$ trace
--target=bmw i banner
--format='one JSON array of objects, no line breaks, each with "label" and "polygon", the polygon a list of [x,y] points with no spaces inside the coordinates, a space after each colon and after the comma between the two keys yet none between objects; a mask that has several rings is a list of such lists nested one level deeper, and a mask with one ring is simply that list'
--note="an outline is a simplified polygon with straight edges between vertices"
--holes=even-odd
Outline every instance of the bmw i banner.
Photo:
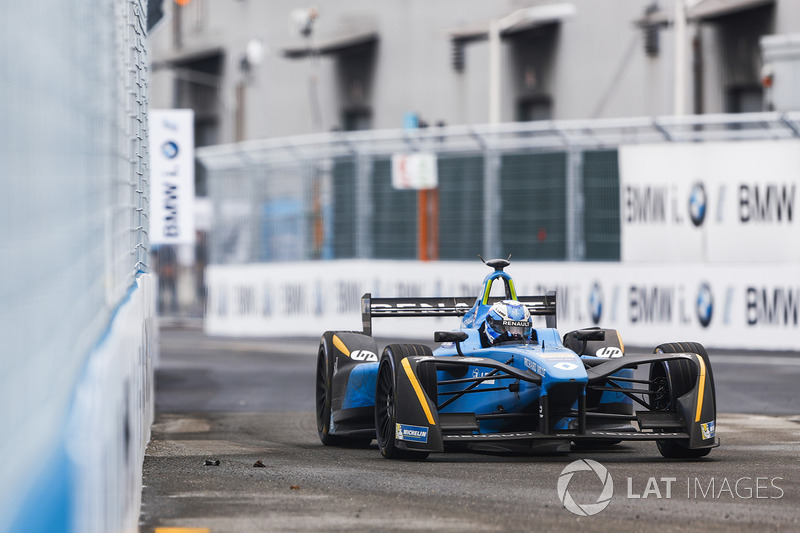
[{"label": "bmw i banner", "polygon": [[800,141],[792,140],[695,143],[666,143],[654,145],[624,145],[619,149],[620,177],[621,254],[623,261],[645,262],[740,263],[800,263],[800,219]]},{"label": "bmw i banner", "polygon": [[195,240],[194,217],[194,155],[193,110],[179,109],[151,110],[149,116],[150,161],[151,173],[150,204],[150,244],[192,244]]},{"label": "bmw i banner", "polygon": [[[582,262],[565,263],[515,262],[505,271],[513,276],[517,293],[526,296],[543,295],[552,290],[557,292],[557,325],[561,335],[571,330],[596,326],[619,330],[624,344],[651,350],[662,342],[692,340],[711,348],[795,350],[800,331],[800,265],[738,265],[598,263]],[[206,273],[208,304],[204,324],[208,335],[276,336],[307,335],[311,324],[321,329],[356,329],[362,322],[360,299],[364,292],[378,298],[411,297],[477,297],[486,266],[462,261],[419,262],[376,260],[343,260],[326,262],[324,267],[313,261],[292,264],[292,277],[287,277],[285,264],[209,265]],[[372,322],[374,335],[386,338],[431,339],[431,331],[456,329],[461,320],[455,316],[427,317],[383,317]],[[618,351],[604,349],[595,355],[612,359],[621,355]],[[423,434],[403,431],[402,439],[423,438]],[[534,317],[534,328],[547,327],[544,317]],[[362,353],[350,357],[373,357]]]}]

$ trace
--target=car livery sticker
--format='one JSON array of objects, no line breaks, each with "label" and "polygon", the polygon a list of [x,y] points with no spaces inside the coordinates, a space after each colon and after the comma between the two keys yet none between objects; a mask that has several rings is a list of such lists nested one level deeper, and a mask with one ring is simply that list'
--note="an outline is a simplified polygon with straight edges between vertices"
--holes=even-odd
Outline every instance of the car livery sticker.
[{"label": "car livery sticker", "polygon": [[341,353],[355,361],[368,362],[378,362],[378,356],[373,352],[366,350],[355,350],[351,352],[340,338],[336,334],[332,338],[333,344]]},{"label": "car livery sticker", "polygon": [[545,359],[552,360],[564,360],[573,361],[576,356],[570,353],[566,353],[558,352],[552,353],[542,352],[539,356]]},{"label": "car livery sticker", "polygon": [[615,358],[622,357],[623,353],[621,349],[616,347],[604,347],[597,350],[595,356],[602,358]]},{"label": "car livery sticker", "polygon": [[524,363],[527,368],[543,377],[546,375],[546,369],[542,366],[531,359],[526,357],[524,360]]},{"label": "car livery sticker", "polygon": [[350,353],[351,359],[358,361],[377,362],[378,358],[376,354],[370,351],[366,350],[355,350]]},{"label": "car livery sticker", "polygon": [[410,441],[413,442],[427,443],[428,433],[428,428],[424,427],[401,424],[397,423],[396,426],[396,440]]},{"label": "car livery sticker", "polygon": [[578,368],[578,365],[568,362],[564,362],[553,365],[553,367],[561,370],[568,371]]},{"label": "car livery sticker", "polygon": [[[473,368],[472,377],[475,378],[482,378],[488,376],[490,373],[490,371],[479,371],[478,368]],[[497,382],[493,379],[486,379],[481,383],[485,385],[489,384],[493,385]]]},{"label": "car livery sticker", "polygon": [[701,424],[701,430],[703,439],[712,439],[715,435],[715,420],[710,422]]}]

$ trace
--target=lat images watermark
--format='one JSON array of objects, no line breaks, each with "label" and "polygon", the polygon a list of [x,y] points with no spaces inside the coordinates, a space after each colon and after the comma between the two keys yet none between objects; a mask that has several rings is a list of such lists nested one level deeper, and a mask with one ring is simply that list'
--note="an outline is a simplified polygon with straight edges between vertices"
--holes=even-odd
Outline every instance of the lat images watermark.
[{"label": "lat images watermark", "polygon": [[[560,500],[567,509],[573,513],[580,516],[592,516],[604,510],[608,505],[613,495],[613,480],[610,474],[603,465],[595,461],[588,459],[583,459],[572,462],[563,469],[559,477],[557,488],[558,495]],[[583,471],[589,471],[594,472],[602,484],[602,489],[600,494],[594,503],[586,503],[580,504],[575,501],[569,491],[568,487],[575,473]]]},{"label": "lat images watermark", "polygon": [[[687,499],[721,500],[780,499],[786,494],[781,486],[784,478],[780,476],[745,476],[734,478],[715,476],[702,477],[690,476],[680,480],[676,477],[648,477],[646,481],[637,481],[627,476],[625,498],[629,500],[686,498]],[[589,459],[581,459],[571,463],[564,468],[559,477],[557,487],[558,497],[566,509],[579,516],[590,516],[600,513],[609,505],[614,494],[614,484],[611,474],[604,465]],[[576,501],[569,489],[572,481],[573,494],[581,490],[584,494],[588,487],[600,492],[597,498],[586,501]],[[594,478],[599,479],[600,486],[599,490],[597,482]]]}]

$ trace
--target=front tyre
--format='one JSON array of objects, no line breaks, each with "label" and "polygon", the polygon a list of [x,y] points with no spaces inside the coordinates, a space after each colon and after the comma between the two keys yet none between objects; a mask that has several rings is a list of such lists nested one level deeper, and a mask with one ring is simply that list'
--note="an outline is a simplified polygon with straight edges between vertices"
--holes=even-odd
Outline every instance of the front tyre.
[{"label": "front tyre", "polygon": [[381,358],[378,373],[376,386],[375,407],[376,437],[379,449],[383,457],[390,459],[423,460],[428,456],[429,452],[405,450],[397,447],[396,434],[396,416],[397,396],[396,390],[398,364],[409,348],[405,345],[391,345],[386,347]]},{"label": "front tyre", "polygon": [[[685,360],[680,360],[651,365],[650,380],[659,383],[651,397],[651,402],[658,411],[675,411],[677,407],[677,399],[693,389],[697,380],[697,372],[692,362]],[[690,459],[704,457],[710,453],[711,448],[697,448],[693,449],[688,447],[689,440],[664,440],[656,440],[657,448],[664,458]],[[708,356],[706,350],[701,344],[692,342],[681,342],[679,343],[668,343],[660,345],[655,349],[655,353],[694,353],[708,361]],[[708,372],[710,372],[710,364],[706,363]]]}]

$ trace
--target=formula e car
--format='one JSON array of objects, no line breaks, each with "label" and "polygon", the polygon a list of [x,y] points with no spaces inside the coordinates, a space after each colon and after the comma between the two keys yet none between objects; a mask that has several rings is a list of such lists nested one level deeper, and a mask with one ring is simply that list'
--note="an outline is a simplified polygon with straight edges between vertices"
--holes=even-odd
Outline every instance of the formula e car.
[{"label": "formula e car", "polygon": [[[699,458],[720,444],[715,435],[715,389],[709,357],[702,345],[688,341],[657,345],[653,354],[628,354],[616,330],[594,328],[571,331],[561,337],[556,328],[556,296],[554,291],[542,296],[517,296],[512,278],[504,271],[510,261],[496,258],[485,263],[494,270],[486,276],[478,298],[372,298],[369,293],[362,296],[362,332],[328,331],[321,337],[316,368],[316,412],[318,433],[323,444],[362,447],[376,439],[382,456],[392,459],[424,459],[431,452],[469,449],[489,451],[567,451],[573,447],[603,447],[625,441],[655,441],[662,456],[669,458]],[[372,334],[372,318],[461,316],[460,330],[434,332],[434,342],[442,344],[434,351],[424,344],[390,344],[380,352]],[[506,326],[521,334],[494,337],[487,332]],[[506,297],[490,296],[493,283],[500,282]],[[546,327],[534,327],[530,317],[543,317]]]}]

